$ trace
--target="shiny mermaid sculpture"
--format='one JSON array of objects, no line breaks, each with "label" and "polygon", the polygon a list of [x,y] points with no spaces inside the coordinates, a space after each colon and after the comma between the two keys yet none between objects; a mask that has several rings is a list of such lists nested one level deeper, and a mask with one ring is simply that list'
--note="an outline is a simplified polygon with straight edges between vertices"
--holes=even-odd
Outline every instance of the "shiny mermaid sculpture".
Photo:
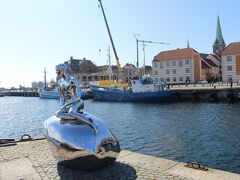
[{"label": "shiny mermaid sculpture", "polygon": [[48,119],[44,123],[44,133],[51,147],[52,151],[54,157],[59,160],[62,164],[71,168],[89,170],[99,169],[100,168],[110,164],[115,161],[120,151],[120,147],[118,141],[108,128],[104,121],[84,111],[83,112],[84,105],[81,99],[81,93],[78,81],[67,73],[67,64],[60,64],[56,66],[56,70],[60,95],[60,100],[61,106],[60,110],[56,112],[56,114]]}]

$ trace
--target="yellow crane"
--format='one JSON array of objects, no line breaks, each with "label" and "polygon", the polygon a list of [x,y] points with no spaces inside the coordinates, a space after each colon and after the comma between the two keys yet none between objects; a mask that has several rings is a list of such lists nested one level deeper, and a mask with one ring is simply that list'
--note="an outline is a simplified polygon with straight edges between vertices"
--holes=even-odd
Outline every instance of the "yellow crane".
[{"label": "yellow crane", "polygon": [[112,37],[108,23],[106,17],[103,6],[101,0],[98,0],[100,4],[100,5],[103,15],[107,29],[108,33],[111,43],[115,57],[118,69],[119,72],[121,77],[122,77],[122,83],[124,78],[123,75],[123,68],[122,70],[121,66],[116,50]]}]

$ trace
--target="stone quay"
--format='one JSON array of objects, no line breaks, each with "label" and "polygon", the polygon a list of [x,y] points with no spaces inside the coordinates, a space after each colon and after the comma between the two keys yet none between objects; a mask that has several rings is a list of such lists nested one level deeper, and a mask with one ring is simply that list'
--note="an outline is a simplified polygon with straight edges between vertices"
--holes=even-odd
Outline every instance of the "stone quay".
[{"label": "stone quay", "polygon": [[240,175],[228,172],[208,168],[208,171],[204,171],[186,167],[184,163],[173,161],[132,152],[125,150],[121,151],[119,156],[115,163],[102,169],[95,171],[83,171],[70,169],[66,168],[57,162],[51,154],[49,145],[45,139],[35,140],[12,143],[0,147],[0,180],[23,179],[105,179],[170,179],[199,179],[210,180],[217,179],[219,180],[224,179],[228,180],[229,179],[234,180],[240,179]]}]

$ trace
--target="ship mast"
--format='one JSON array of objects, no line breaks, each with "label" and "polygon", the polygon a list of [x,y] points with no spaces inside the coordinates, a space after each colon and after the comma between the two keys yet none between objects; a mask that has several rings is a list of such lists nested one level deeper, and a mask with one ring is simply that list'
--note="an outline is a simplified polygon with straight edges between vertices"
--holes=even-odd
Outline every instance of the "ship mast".
[{"label": "ship mast", "polygon": [[44,67],[44,89],[48,88],[47,87],[46,76],[46,67]]},{"label": "ship mast", "polygon": [[112,76],[111,60],[110,49],[110,47],[108,47],[107,53],[108,59],[107,63],[108,65],[108,69],[109,79],[111,82],[112,78],[111,76]]}]

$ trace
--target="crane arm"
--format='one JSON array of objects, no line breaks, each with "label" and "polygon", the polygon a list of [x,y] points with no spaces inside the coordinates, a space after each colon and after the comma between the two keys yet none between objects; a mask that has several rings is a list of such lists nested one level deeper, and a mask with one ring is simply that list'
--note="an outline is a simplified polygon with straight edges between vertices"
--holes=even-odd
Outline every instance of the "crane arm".
[{"label": "crane arm", "polygon": [[101,0],[98,0],[100,4],[101,8],[104,18],[107,29],[111,43],[114,53],[118,69],[121,74],[122,72],[122,70],[120,62],[118,57],[117,54],[113,40],[111,35],[110,28],[109,28],[107,20],[105,14]]},{"label": "crane arm", "polygon": [[138,42],[147,43],[161,44],[165,44],[169,45],[171,43],[159,42],[150,41],[142,40],[138,40]]}]

